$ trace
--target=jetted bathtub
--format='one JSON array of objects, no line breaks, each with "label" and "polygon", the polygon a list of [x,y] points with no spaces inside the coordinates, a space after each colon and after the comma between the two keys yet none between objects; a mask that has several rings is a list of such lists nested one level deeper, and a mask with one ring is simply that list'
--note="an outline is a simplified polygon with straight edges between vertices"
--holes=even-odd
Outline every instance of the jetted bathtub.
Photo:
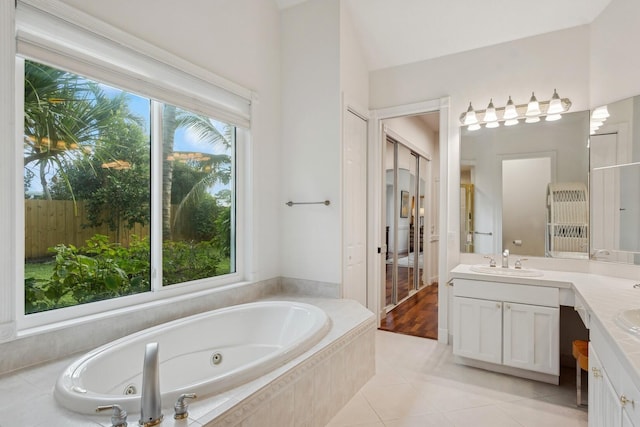
[{"label": "jetted bathtub", "polygon": [[111,342],[84,355],[67,367],[57,380],[54,391],[55,398],[63,406],[73,411],[88,414],[95,414],[96,406],[118,404],[131,413],[139,413],[143,363],[146,343],[157,342],[159,349],[159,380],[163,407],[172,406],[182,393],[196,393],[199,398],[216,394],[257,378],[284,364],[305,352],[322,339],[330,329],[330,320],[322,309],[306,303],[278,301],[264,301],[229,307],[188,317],[153,327]]}]

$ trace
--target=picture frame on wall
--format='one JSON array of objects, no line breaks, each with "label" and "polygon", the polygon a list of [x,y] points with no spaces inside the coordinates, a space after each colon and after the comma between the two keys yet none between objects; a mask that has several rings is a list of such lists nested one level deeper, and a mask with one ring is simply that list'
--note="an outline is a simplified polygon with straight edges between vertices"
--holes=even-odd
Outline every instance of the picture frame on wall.
[{"label": "picture frame on wall", "polygon": [[407,191],[401,191],[401,196],[400,217],[403,218],[407,218],[409,215],[409,192]]}]

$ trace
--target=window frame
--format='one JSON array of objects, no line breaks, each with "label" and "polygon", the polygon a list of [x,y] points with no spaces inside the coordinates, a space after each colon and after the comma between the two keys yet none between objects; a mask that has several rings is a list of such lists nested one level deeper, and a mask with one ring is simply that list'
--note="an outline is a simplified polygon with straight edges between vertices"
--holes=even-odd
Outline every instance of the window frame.
[{"label": "window frame", "polygon": [[[24,311],[24,230],[25,222],[24,213],[23,168],[15,167],[15,182],[13,186],[15,221],[14,245],[15,257],[15,329],[12,335],[19,336],[46,328],[53,328],[139,308],[146,305],[164,304],[175,298],[194,296],[223,286],[242,284],[247,280],[245,268],[249,247],[246,243],[246,229],[250,223],[247,183],[250,169],[250,116],[252,95],[250,91],[146,43],[70,7],[52,0],[38,1],[38,7],[32,5],[30,0],[20,0],[16,10],[17,48],[13,56],[15,75],[15,128],[16,142],[22,139],[24,116],[24,62],[21,58],[29,59],[92,79],[151,99],[151,224],[152,267],[150,291],[122,297],[26,315]],[[154,120],[154,108],[158,109],[159,103],[168,103],[234,125],[236,130],[233,169],[235,184],[235,199],[232,217],[235,242],[235,272],[194,281],[162,286],[162,231],[161,227],[162,203],[162,148],[153,135],[162,134],[160,120]],[[133,56],[140,58],[143,65],[152,66],[156,80],[147,81],[140,92],[131,88],[140,84],[139,73],[146,71],[144,67],[131,70],[118,66]],[[89,48],[80,51],[64,42],[70,38],[78,40],[96,38],[103,43],[105,34],[110,48],[106,54],[88,42]],[[49,39],[37,28],[52,28],[63,33],[67,38]],[[23,160],[22,149],[15,148],[15,156],[5,156],[19,166]],[[168,83],[160,79],[166,74],[176,77]],[[41,21],[55,21],[56,25],[40,26]],[[194,99],[194,83],[196,88],[203,95]],[[105,68],[105,61],[112,65]],[[39,9],[44,4],[47,10]],[[128,78],[129,84],[122,85]]]}]

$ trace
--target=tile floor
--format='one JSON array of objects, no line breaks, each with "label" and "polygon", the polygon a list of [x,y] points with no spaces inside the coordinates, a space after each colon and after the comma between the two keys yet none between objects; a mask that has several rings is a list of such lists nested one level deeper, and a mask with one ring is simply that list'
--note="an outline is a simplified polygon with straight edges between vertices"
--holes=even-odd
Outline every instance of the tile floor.
[{"label": "tile floor", "polygon": [[454,364],[451,346],[442,345],[433,340],[392,333],[378,330],[376,334],[376,374],[347,404],[331,421],[327,427],[464,427],[468,426],[479,427],[572,427],[587,427],[587,407],[576,408],[575,403],[575,382],[573,369],[563,369],[560,386],[531,381]]}]

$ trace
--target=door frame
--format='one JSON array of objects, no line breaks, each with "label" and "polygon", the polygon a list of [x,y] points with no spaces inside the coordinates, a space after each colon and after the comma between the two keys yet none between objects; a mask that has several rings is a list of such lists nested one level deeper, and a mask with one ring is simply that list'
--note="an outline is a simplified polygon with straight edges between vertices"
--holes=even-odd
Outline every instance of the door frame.
[{"label": "door frame", "polygon": [[[448,236],[449,220],[448,216],[449,188],[452,184],[458,185],[460,180],[453,182],[449,178],[449,150],[459,150],[453,144],[449,144],[449,135],[455,133],[450,125],[450,97],[443,98],[410,104],[372,110],[371,114],[369,135],[371,148],[368,152],[368,176],[369,184],[368,221],[371,226],[368,231],[368,241],[374,243],[369,249],[368,276],[373,286],[369,287],[369,301],[376,316],[378,326],[385,313],[381,271],[384,266],[384,253],[385,253],[382,217],[382,205],[384,182],[382,155],[386,141],[382,123],[385,119],[436,112],[440,112],[439,147],[439,200],[437,229],[435,235]],[[447,344],[449,340],[449,298],[448,275],[450,258],[448,248],[448,238],[439,237],[438,252],[438,341]],[[452,253],[457,249],[453,247]]]}]

